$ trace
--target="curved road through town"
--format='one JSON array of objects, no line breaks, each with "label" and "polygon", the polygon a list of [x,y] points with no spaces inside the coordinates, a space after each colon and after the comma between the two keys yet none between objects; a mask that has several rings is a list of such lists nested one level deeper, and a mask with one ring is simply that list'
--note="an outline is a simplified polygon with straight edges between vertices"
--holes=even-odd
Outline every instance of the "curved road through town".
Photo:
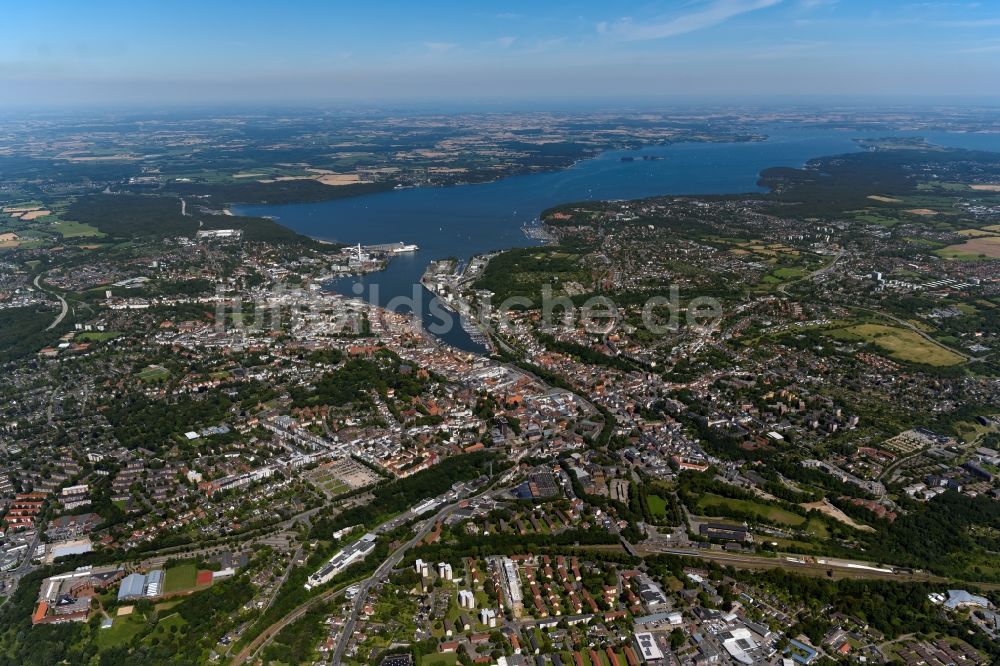
[{"label": "curved road through town", "polygon": [[[465,499],[460,499],[446,506],[431,518],[425,519],[423,526],[416,535],[392,553],[369,578],[362,582],[351,609],[350,614],[338,639],[336,647],[332,653],[332,664],[341,664],[348,644],[358,617],[367,599],[367,595],[372,588],[382,583],[403,558],[407,551],[422,541],[437,522],[441,521],[457,509]],[[488,492],[485,488],[482,495]]]},{"label": "curved road through town", "polygon": [[348,586],[331,589],[310,599],[291,611],[279,620],[267,628],[233,658],[231,664],[235,666],[244,663],[253,657],[277,635],[284,628],[300,618],[311,609],[328,601],[343,593]]},{"label": "curved road through town", "polygon": [[45,288],[41,286],[40,281],[42,274],[37,274],[33,282],[35,287],[41,291],[55,296],[61,302],[61,312],[55,319],[45,330],[50,330],[58,326],[68,313],[68,305],[63,296],[56,292]]},{"label": "curved road through town", "polygon": [[[333,655],[333,664],[341,663],[358,617],[370,590],[384,581],[404,557],[406,552],[422,541],[437,522],[444,519],[470,497],[457,500],[441,509],[437,514],[424,520],[423,525],[413,537],[389,555],[370,576],[361,582],[349,615],[346,620]],[[266,629],[231,660],[232,666],[237,666],[250,660],[284,628],[301,617],[312,608],[341,594],[346,590],[346,586],[327,591],[310,599],[294,609]],[[471,497],[486,495],[489,491],[488,486],[480,493]]]},{"label": "curved road through town", "polygon": [[[961,357],[966,361],[981,361],[982,357],[974,357],[967,353],[953,348],[937,340],[913,324],[894,315],[875,309],[859,306],[844,304],[844,307],[851,309],[865,311],[888,319],[899,325],[909,329],[930,343],[947,350]],[[830,272],[834,269],[836,265],[845,254],[845,250],[841,249],[831,263],[798,279],[781,285],[778,290],[788,296],[787,288],[796,284]]]}]

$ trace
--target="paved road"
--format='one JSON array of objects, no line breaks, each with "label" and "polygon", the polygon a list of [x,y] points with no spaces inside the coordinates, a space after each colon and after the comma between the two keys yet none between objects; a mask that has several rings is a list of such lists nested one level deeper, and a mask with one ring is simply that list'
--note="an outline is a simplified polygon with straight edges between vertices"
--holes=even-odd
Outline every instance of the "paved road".
[{"label": "paved road", "polygon": [[218,550],[237,550],[254,544],[265,543],[269,545],[275,545],[273,538],[277,535],[286,534],[296,521],[303,520],[307,521],[323,507],[318,507],[297,514],[279,523],[269,526],[266,532],[241,540],[230,542],[222,542],[190,551],[186,550],[191,544],[178,545],[143,553],[140,559],[144,566],[156,566],[172,558],[188,558]]},{"label": "paved road", "polygon": [[[922,330],[911,323],[893,315],[875,309],[845,304],[847,308],[869,312],[889,319],[898,324],[907,328],[916,333],[930,343],[948,350],[960,356],[967,361],[983,360],[979,357],[974,357],[967,353],[950,347],[935,339]],[[801,278],[784,284],[779,287],[779,291],[787,295],[787,288],[801,282],[832,271],[841,258],[845,255],[845,251],[841,250],[830,264]]]},{"label": "paved road", "polygon": [[68,305],[63,296],[53,291],[51,291],[41,286],[40,282],[41,274],[35,276],[34,283],[35,287],[42,291],[56,296],[61,304],[61,312],[47,328],[46,330],[50,330],[58,326],[68,313]]},{"label": "paved road", "polygon": [[779,285],[778,290],[784,294],[788,294],[787,289],[794,285],[802,282],[830,272],[834,269],[836,265],[845,254],[845,250],[841,249],[831,263],[821,268],[795,280]]},{"label": "paved road", "polygon": [[2,577],[6,580],[9,587],[8,594],[0,602],[1,607],[13,596],[13,592],[18,588],[22,577],[36,568],[32,563],[32,559],[36,549],[41,542],[42,532],[38,529],[32,541],[25,552],[24,558],[16,568],[2,574]]},{"label": "paved road", "polygon": [[249,659],[253,657],[275,636],[284,628],[301,617],[311,609],[328,601],[341,594],[347,589],[344,587],[331,589],[297,607],[277,622],[271,625],[234,657],[231,663],[234,666],[245,663]]},{"label": "paved road", "polygon": [[[360,583],[359,590],[333,655],[333,664],[341,663],[346,647],[366,598],[372,587],[382,582],[399,563],[407,551],[425,538],[437,521],[442,519],[458,508],[461,502],[472,497],[458,500],[442,508],[437,514],[424,520],[423,526],[414,537],[396,550],[383,562],[370,577]],[[312,608],[342,594],[347,586],[327,591],[297,607],[266,629],[231,660],[232,666],[242,664],[251,659],[285,627],[301,617]],[[484,489],[479,495],[486,495],[489,489]]]}]

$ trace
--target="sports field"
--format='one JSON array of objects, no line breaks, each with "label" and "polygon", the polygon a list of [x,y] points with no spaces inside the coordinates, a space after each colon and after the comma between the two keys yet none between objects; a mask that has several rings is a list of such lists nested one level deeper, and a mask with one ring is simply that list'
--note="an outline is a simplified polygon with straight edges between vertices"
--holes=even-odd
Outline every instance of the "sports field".
[{"label": "sports field", "polygon": [[150,365],[139,373],[137,376],[140,381],[145,382],[153,382],[167,380],[170,376],[169,371],[158,365]]},{"label": "sports field", "polygon": [[165,580],[163,586],[163,593],[166,594],[191,590],[196,588],[198,572],[197,567],[192,563],[173,566],[165,571]]}]

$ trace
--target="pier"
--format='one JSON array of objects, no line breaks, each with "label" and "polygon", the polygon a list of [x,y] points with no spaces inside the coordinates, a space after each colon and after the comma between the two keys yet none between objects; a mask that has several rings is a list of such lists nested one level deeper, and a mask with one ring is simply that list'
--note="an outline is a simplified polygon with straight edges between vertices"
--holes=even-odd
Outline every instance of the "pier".
[{"label": "pier", "polygon": [[417,251],[420,247],[415,244],[409,244],[401,242],[395,242],[397,243],[377,244],[364,246],[365,250],[372,253],[378,253],[397,254]]}]

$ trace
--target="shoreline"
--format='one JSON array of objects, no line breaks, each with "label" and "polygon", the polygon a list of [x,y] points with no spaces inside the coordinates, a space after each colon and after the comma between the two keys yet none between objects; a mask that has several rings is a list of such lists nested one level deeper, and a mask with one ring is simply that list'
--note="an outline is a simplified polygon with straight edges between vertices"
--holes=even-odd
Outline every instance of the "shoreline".
[{"label": "shoreline", "polygon": [[[477,181],[462,181],[444,184],[430,185],[406,185],[398,183],[393,187],[383,190],[318,200],[307,200],[279,203],[258,203],[230,202],[222,212],[226,215],[249,216],[239,208],[251,207],[297,206],[328,203],[332,201],[351,200],[413,190],[445,190],[453,188],[492,184],[518,178],[544,174],[552,174],[571,170],[581,164],[599,159],[604,155],[615,152],[630,153],[638,153],[644,150],[687,144],[697,145],[708,144],[740,144],[767,143],[772,137],[768,134],[762,134],[743,140],[720,141],[700,140],[663,141],[645,144],[637,148],[609,148],[597,151],[594,155],[576,158],[567,165],[536,169],[529,168],[518,172]],[[317,237],[309,236],[315,240],[323,240]],[[250,215],[250,217],[268,217]]]}]

